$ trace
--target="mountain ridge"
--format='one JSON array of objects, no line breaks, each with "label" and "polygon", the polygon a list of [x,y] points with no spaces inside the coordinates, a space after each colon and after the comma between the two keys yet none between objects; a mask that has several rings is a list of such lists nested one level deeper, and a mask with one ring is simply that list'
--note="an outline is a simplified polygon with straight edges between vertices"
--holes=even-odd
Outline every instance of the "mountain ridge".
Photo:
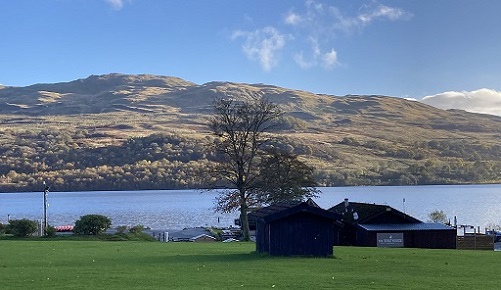
[{"label": "mountain ridge", "polygon": [[[51,167],[67,158],[53,150],[94,150],[98,148],[122,148],[133,138],[145,138],[158,134],[173,134],[188,143],[194,142],[190,152],[199,150],[196,144],[206,142],[211,135],[207,121],[213,113],[212,104],[215,98],[247,99],[257,97],[264,97],[279,105],[285,114],[277,132],[281,138],[289,143],[293,152],[318,169],[318,178],[323,185],[411,184],[461,182],[492,182],[500,180],[501,156],[501,117],[455,110],[442,110],[420,102],[387,96],[338,96],[313,93],[270,85],[216,81],[198,84],[175,77],[147,75],[106,74],[67,82],[50,84],[37,84],[25,87],[0,87],[0,132],[4,142],[0,150],[11,165],[0,168],[0,186],[10,171],[26,175],[27,180],[44,174],[36,169],[18,165],[24,162],[37,163],[39,159],[47,158],[56,164],[45,161],[36,168]],[[29,151],[19,154],[21,146],[39,144],[36,152]],[[486,173],[481,178],[472,173],[479,165]],[[50,138],[58,138],[57,145],[47,145]],[[467,168],[469,178],[465,177],[458,165]],[[47,149],[54,157],[39,157]],[[53,175],[62,174],[61,169],[51,169]],[[427,171],[431,171],[437,178],[429,178]],[[167,156],[159,157],[148,161],[160,161]],[[157,146],[152,143],[163,143],[158,140],[144,146]],[[443,168],[456,168],[451,171]]]},{"label": "mountain ridge", "polygon": [[67,82],[51,84],[37,84],[24,87],[7,87],[0,89],[0,114],[55,115],[82,114],[95,114],[119,112],[138,112],[159,114],[176,112],[182,114],[211,114],[213,100],[217,98],[232,98],[247,99],[255,97],[265,97],[277,104],[285,111],[286,115],[304,122],[310,122],[324,128],[328,125],[336,126],[352,124],[356,121],[362,124],[378,123],[390,125],[405,125],[436,129],[451,129],[471,131],[501,132],[498,126],[501,122],[501,117],[455,110],[446,111],[419,102],[394,97],[373,95],[364,96],[356,95],[340,96],[317,94],[270,85],[214,81],[199,85],[179,78],[142,74],[142,75],[108,74],[99,76],[93,75],[86,78]]}]

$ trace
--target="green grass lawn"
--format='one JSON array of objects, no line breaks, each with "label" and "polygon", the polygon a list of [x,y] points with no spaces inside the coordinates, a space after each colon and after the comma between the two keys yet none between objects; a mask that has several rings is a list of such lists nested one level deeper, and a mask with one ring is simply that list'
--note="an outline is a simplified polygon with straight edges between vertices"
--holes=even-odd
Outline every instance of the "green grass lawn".
[{"label": "green grass lawn", "polygon": [[361,248],[335,247],[333,258],[273,257],[254,253],[255,247],[254,243],[179,243],[52,240],[5,240],[0,240],[0,289],[240,289],[266,289],[270,288],[293,289],[500,289],[501,252],[483,251]]}]

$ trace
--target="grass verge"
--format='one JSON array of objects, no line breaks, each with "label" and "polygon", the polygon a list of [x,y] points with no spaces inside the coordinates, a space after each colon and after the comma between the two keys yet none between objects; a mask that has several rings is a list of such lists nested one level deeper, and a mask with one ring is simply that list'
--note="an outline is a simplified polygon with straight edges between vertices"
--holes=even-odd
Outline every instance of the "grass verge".
[{"label": "grass verge", "polygon": [[0,240],[0,289],[233,289],[237,288],[258,289],[276,288],[289,289],[498,289],[500,252],[491,251],[430,250],[420,249],[394,249],[335,247],[335,258],[273,257],[254,253],[255,245],[250,243],[166,243],[137,241],[119,242],[65,240],[5,240]]}]

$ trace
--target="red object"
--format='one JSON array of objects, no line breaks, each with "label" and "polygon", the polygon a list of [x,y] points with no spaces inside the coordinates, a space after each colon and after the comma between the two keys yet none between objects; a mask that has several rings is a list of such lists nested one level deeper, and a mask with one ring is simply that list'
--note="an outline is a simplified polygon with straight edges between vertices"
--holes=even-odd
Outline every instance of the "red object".
[{"label": "red object", "polygon": [[74,226],[72,225],[65,225],[61,226],[56,226],[55,228],[57,232],[68,232],[73,230]]}]

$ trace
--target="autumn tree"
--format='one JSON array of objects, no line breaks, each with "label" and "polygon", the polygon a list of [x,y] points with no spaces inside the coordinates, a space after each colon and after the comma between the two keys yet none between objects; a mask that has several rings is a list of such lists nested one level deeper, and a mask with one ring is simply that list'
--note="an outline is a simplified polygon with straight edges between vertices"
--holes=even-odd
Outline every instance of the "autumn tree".
[{"label": "autumn tree", "polygon": [[316,182],[313,176],[313,168],[298,159],[298,156],[285,151],[274,148],[266,151],[266,155],[261,159],[260,168],[260,182],[257,190],[261,200],[265,204],[269,204],[286,201],[301,201],[307,198],[316,197],[319,192],[315,187]]},{"label": "autumn tree", "polygon": [[448,221],[447,215],[441,210],[436,210],[428,214],[429,219],[431,222],[438,223],[442,223],[446,224]]},{"label": "autumn tree", "polygon": [[239,101],[232,99],[221,99],[215,100],[214,105],[215,114],[210,121],[210,128],[218,138],[211,148],[217,156],[218,163],[213,172],[215,179],[224,181],[228,189],[222,191],[216,200],[216,210],[223,212],[231,212],[239,209],[242,231],[244,240],[249,240],[249,226],[247,214],[249,208],[259,203],[256,188],[259,182],[259,169],[260,159],[264,145],[271,137],[269,132],[282,113],[277,105],[263,98],[254,98],[250,100]]}]

